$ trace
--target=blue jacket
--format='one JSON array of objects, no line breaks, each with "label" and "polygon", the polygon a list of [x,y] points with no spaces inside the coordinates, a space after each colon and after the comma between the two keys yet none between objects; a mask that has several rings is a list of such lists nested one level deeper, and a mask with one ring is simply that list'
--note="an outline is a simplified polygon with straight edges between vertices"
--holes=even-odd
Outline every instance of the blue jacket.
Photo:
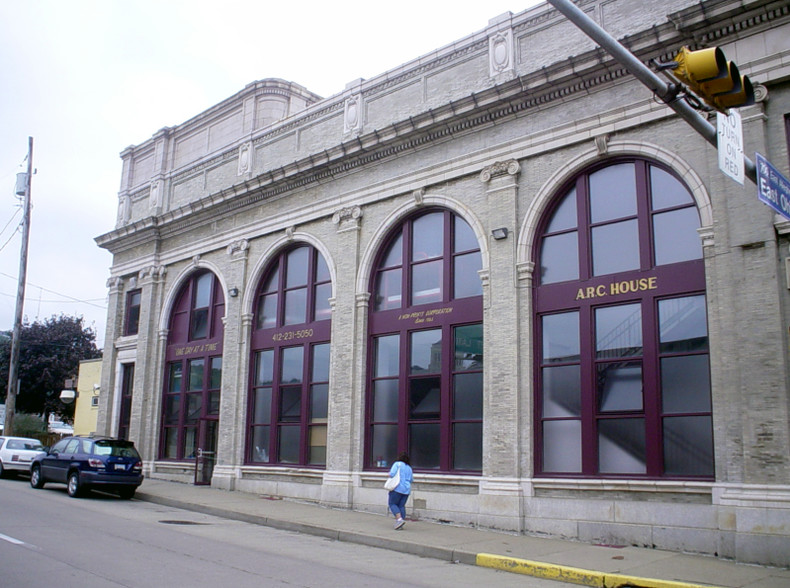
[{"label": "blue jacket", "polygon": [[411,467],[402,461],[396,461],[392,466],[389,473],[389,477],[394,477],[397,471],[400,471],[400,483],[393,491],[406,495],[410,494],[412,481],[413,481],[413,472]]}]

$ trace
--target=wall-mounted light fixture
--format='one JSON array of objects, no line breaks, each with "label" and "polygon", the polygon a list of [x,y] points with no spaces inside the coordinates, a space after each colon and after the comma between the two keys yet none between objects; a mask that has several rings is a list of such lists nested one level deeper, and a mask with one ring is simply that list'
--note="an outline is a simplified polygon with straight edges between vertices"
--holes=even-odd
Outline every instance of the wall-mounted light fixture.
[{"label": "wall-mounted light fixture", "polygon": [[234,298],[238,296],[239,293],[239,289],[235,287],[233,287],[228,290],[229,297],[234,297]]},{"label": "wall-mounted light fixture", "polygon": [[507,238],[508,234],[508,230],[506,227],[504,227],[493,229],[491,234],[495,240],[503,240]]}]

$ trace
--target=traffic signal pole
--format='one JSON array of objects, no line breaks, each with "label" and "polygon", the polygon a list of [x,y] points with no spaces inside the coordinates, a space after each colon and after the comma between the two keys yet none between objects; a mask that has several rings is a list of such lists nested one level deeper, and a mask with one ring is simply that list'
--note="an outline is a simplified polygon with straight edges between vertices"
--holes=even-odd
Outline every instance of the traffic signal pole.
[{"label": "traffic signal pole", "polygon": [[[717,130],[696,110],[684,101],[677,99],[677,88],[672,84],[666,82],[640,61],[629,51],[569,0],[548,0],[549,3],[598,44],[659,98],[685,120],[695,130],[713,146],[718,147]],[[752,182],[757,183],[755,163],[744,155],[745,174]]]}]

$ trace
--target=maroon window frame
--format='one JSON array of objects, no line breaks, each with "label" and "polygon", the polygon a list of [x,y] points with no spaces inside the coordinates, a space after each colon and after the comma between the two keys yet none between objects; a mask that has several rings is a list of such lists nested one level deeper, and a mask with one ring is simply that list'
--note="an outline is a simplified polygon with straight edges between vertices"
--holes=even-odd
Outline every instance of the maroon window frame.
[{"label": "maroon window frame", "polygon": [[388,468],[402,450],[409,452],[412,466],[417,470],[480,473],[482,469],[483,333],[482,285],[478,274],[482,261],[478,242],[472,230],[462,218],[447,210],[432,208],[405,220],[386,240],[379,254],[370,284],[373,295],[370,309],[365,458],[365,468]]},{"label": "maroon window frame", "polygon": [[319,251],[310,245],[299,244],[281,251],[265,271],[257,290],[252,336],[247,445],[245,463],[257,465],[284,465],[323,468],[326,464],[331,316],[331,278],[328,266]]},{"label": "maroon window frame", "polygon": [[199,271],[192,275],[182,286],[177,296],[170,318],[165,360],[162,411],[161,416],[160,459],[182,460],[195,458],[200,420],[218,420],[220,396],[224,327],[222,321],[225,309],[224,296],[219,279],[210,271]]},{"label": "maroon window frame", "polygon": [[131,416],[131,407],[133,392],[135,363],[121,364],[122,375],[121,376],[121,399],[119,419],[118,439],[128,439]]},{"label": "maroon window frame", "polygon": [[139,330],[139,323],[141,303],[141,289],[137,289],[127,293],[126,300],[126,309],[124,325],[124,335],[128,336],[138,334]]},{"label": "maroon window frame", "polygon": [[[564,190],[542,222],[537,245],[538,267],[534,292],[535,332],[535,460],[537,476],[681,478],[713,479],[713,456],[704,268],[698,234],[699,218],[691,193],[671,171],[652,161],[622,158],[594,167],[579,175]],[[696,384],[685,375],[688,368],[694,369]],[[596,259],[607,271],[596,272]],[[686,395],[694,401],[677,401]]]}]

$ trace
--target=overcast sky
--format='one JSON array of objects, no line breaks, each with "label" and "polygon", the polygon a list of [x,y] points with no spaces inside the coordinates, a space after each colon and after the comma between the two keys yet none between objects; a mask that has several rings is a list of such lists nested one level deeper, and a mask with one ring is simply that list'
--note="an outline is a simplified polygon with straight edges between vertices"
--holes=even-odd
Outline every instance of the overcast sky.
[{"label": "overcast sky", "polygon": [[515,15],[538,0],[440,1],[317,1],[227,0],[211,2],[200,0],[0,0],[0,261],[0,331],[13,329],[21,243],[21,203],[13,193],[17,173],[25,170],[29,136],[34,138],[32,194],[33,205],[24,315],[29,323],[62,314],[82,316],[96,332],[98,346],[104,346],[110,254],[96,245],[94,238],[114,229],[121,170],[120,152],[130,145],[140,144],[164,126],[175,126],[241,90],[252,81],[273,77],[295,82],[324,97],[340,93],[351,80],[372,77],[486,27],[490,19],[510,10]]}]

